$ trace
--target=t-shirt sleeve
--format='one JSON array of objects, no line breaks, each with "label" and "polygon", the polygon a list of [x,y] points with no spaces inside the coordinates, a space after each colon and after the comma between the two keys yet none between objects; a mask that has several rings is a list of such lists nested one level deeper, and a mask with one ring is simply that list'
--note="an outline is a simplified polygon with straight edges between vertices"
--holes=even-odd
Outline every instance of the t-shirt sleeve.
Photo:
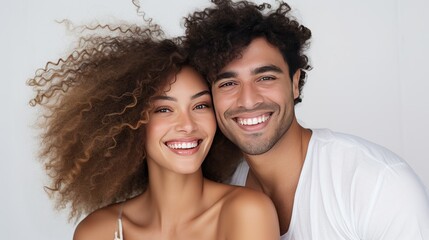
[{"label": "t-shirt sleeve", "polygon": [[413,171],[407,164],[402,162],[394,165],[387,166],[380,175],[378,179],[374,184],[374,188],[372,195],[368,200],[368,211],[365,215],[364,225],[361,234],[361,239],[370,240],[402,240],[407,239],[418,240],[429,239],[429,198],[428,191],[421,181]]}]

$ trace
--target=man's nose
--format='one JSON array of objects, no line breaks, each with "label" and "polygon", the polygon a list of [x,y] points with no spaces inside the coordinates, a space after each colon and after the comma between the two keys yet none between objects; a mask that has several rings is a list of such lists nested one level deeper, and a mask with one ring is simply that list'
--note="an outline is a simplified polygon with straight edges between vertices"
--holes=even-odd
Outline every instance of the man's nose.
[{"label": "man's nose", "polygon": [[238,94],[237,105],[246,109],[252,109],[261,103],[262,103],[263,99],[263,98],[258,89],[253,83],[245,83],[247,84],[242,84],[241,88]]}]

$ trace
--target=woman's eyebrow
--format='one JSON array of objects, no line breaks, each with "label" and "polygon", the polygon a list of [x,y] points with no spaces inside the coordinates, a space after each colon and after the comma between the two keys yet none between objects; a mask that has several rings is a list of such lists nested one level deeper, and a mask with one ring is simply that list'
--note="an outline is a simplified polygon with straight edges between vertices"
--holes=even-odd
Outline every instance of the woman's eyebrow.
[{"label": "woman's eyebrow", "polygon": [[210,95],[210,91],[206,90],[204,90],[192,96],[191,99],[194,99],[200,97],[204,95]]},{"label": "woman's eyebrow", "polygon": [[177,101],[177,98],[171,97],[170,96],[158,95],[159,96],[155,96],[151,99],[154,100],[164,100],[173,101]]},{"label": "woman's eyebrow", "polygon": [[[161,95],[157,95],[159,96],[155,96],[152,98],[155,102],[155,100],[161,100],[176,101],[176,102],[178,101],[177,98],[169,96]],[[200,97],[204,95],[210,95],[210,91],[206,90],[201,91],[191,96],[191,99],[194,99]]]}]

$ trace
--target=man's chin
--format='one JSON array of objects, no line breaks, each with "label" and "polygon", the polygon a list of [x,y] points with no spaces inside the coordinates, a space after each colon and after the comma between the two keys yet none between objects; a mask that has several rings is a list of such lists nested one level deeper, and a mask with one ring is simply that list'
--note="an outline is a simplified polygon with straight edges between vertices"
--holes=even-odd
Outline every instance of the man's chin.
[{"label": "man's chin", "polygon": [[247,142],[243,142],[236,144],[244,154],[249,155],[260,155],[264,154],[269,151],[272,147],[273,144],[269,141],[265,140],[256,140],[258,141]]}]

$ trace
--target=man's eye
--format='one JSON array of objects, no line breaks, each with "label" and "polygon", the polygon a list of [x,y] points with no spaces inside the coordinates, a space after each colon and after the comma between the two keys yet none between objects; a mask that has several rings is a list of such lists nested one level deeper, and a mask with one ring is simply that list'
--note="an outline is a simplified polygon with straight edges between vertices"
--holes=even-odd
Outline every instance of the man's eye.
[{"label": "man's eye", "polygon": [[235,85],[234,82],[223,82],[225,83],[221,83],[218,87],[220,88],[227,87]]},{"label": "man's eye", "polygon": [[268,76],[264,76],[259,79],[262,81],[274,80],[275,78],[276,77]]}]

